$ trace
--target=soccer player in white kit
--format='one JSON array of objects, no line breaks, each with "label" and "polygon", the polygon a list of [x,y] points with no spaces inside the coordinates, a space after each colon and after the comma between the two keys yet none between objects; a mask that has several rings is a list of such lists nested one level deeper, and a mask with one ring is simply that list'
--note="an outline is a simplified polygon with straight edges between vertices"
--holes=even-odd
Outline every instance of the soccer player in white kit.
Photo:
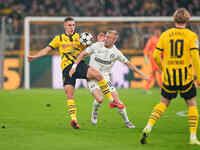
[{"label": "soccer player in white kit", "polygon": [[[131,64],[129,60],[118,50],[114,44],[117,41],[118,37],[118,32],[114,30],[109,30],[105,35],[101,33],[98,37],[98,41],[103,41],[101,42],[97,42],[88,47],[79,55],[75,61],[75,62],[69,73],[70,76],[72,76],[76,69],[77,64],[86,56],[90,55],[90,60],[89,65],[99,71],[104,77],[104,78],[107,82],[110,90],[114,99],[115,103],[110,103],[110,107],[113,108],[117,107],[119,112],[124,120],[125,124],[128,128],[135,128],[135,126],[129,121],[126,110],[125,106],[120,100],[118,94],[116,90],[112,85],[111,78],[110,80],[110,75],[112,67],[116,61],[119,61],[127,65],[132,71],[136,71],[137,73],[141,75],[142,78],[146,80],[150,80],[148,76],[147,76],[137,69],[135,65]],[[90,90],[90,91],[95,99],[93,105],[92,110],[91,123],[95,125],[97,124],[97,120],[98,112],[100,106],[104,99],[104,97],[100,89],[96,80],[92,80],[88,81],[88,86]]]}]

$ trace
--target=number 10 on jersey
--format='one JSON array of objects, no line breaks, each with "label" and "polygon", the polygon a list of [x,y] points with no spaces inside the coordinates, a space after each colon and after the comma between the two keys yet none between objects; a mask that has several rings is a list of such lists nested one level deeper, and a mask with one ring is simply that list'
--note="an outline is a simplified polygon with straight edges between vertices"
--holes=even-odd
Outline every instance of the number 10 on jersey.
[{"label": "number 10 on jersey", "polygon": [[171,48],[171,57],[180,58],[181,58],[183,54],[183,50],[184,40],[170,40]]}]

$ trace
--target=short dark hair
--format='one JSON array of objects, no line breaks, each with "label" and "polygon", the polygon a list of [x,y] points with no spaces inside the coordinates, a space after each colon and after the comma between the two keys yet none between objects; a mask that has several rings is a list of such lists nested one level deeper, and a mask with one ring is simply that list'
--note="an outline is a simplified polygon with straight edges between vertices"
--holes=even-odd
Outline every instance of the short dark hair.
[{"label": "short dark hair", "polygon": [[70,21],[74,21],[74,18],[72,17],[66,17],[64,20],[64,22]]}]

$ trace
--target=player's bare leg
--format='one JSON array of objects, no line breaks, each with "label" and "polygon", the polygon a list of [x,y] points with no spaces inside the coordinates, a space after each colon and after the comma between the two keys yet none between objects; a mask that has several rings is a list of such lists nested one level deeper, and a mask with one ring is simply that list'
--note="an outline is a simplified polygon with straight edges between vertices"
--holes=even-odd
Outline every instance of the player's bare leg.
[{"label": "player's bare leg", "polygon": [[153,81],[155,80],[155,76],[153,72],[150,76],[150,80],[146,81],[146,84],[144,88],[144,92],[147,94],[152,94],[150,90],[149,90]]}]

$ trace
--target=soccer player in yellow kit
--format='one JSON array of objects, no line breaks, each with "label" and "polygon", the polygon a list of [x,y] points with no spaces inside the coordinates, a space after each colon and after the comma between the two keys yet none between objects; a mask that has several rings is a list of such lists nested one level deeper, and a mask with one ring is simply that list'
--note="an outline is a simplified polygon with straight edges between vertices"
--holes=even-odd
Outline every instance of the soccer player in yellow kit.
[{"label": "soccer player in yellow kit", "polygon": [[[40,57],[47,55],[50,51],[56,49],[58,47],[61,58],[61,66],[63,73],[62,72],[63,78],[63,82],[64,88],[67,98],[67,105],[71,119],[71,126],[76,129],[80,128],[79,127],[79,126],[76,115],[77,113],[77,109],[75,105],[74,95],[76,79],[80,78],[85,79],[93,79],[98,81],[99,86],[101,89],[103,93],[110,101],[116,108],[119,104],[114,101],[113,99],[107,83],[99,72],[91,67],[90,67],[83,61],[77,65],[73,63],[75,61],[77,57],[85,47],[83,47],[80,43],[80,39],[79,34],[75,32],[75,20],[71,17],[66,17],[64,21],[64,26],[65,32],[61,34],[54,37],[47,47],[41,50],[36,54],[32,56],[28,56],[28,60],[31,61]],[[72,77],[69,76],[69,71],[72,67],[72,66],[76,68],[76,71]]]},{"label": "soccer player in yellow kit", "polygon": [[[156,120],[160,118],[162,114],[166,110],[172,99],[176,98],[177,94],[180,93],[180,96],[184,99],[187,104],[188,108],[188,116],[190,135],[190,144],[200,145],[196,135],[198,126],[198,110],[196,100],[196,88],[194,82],[194,75],[192,69],[192,64],[197,76],[197,80],[198,86],[200,83],[200,73],[199,50],[199,45],[198,38],[197,34],[186,28],[185,28],[190,19],[190,14],[185,8],[181,8],[176,10],[173,16],[175,25],[176,26],[166,31],[162,34],[154,52],[154,59],[156,63],[162,71],[162,80],[163,84],[161,92],[162,97],[160,103],[155,106],[151,114],[146,126],[143,130],[141,141],[142,144],[146,144],[146,140],[156,122]],[[163,59],[161,56],[163,52]]]}]

